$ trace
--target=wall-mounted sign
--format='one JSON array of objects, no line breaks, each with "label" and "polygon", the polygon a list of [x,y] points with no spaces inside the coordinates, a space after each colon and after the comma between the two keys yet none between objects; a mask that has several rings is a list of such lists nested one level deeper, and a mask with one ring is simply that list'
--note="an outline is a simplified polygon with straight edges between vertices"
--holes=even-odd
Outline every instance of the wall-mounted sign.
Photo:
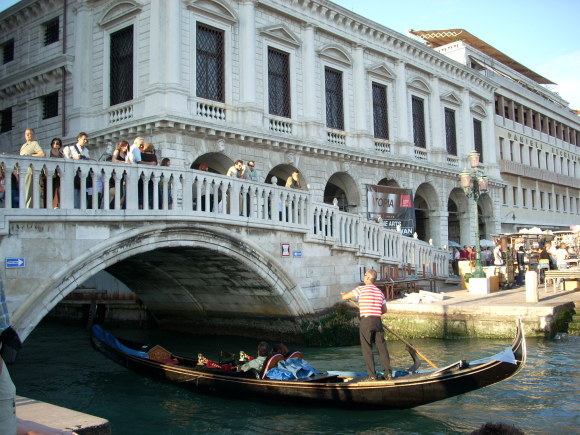
[{"label": "wall-mounted sign", "polygon": [[281,256],[284,257],[289,257],[290,255],[290,244],[288,243],[282,243],[281,246]]},{"label": "wall-mounted sign", "polygon": [[5,261],[5,268],[24,268],[25,266],[25,259],[23,258],[6,258]]},{"label": "wall-mounted sign", "polygon": [[302,257],[302,251],[294,251],[293,253],[293,257],[298,258]]}]

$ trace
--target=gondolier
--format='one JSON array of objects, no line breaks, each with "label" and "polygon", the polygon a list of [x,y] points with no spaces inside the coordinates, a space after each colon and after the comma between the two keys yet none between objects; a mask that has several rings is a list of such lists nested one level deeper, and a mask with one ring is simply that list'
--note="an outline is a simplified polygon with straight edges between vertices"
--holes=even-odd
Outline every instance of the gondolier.
[{"label": "gondolier", "polygon": [[384,330],[381,318],[382,314],[386,312],[386,300],[384,295],[379,288],[374,285],[377,274],[373,269],[366,271],[363,279],[364,285],[358,287],[347,293],[341,293],[342,299],[347,300],[354,298],[359,298],[360,319],[359,332],[362,352],[367,368],[368,376],[364,381],[374,381],[378,379],[376,374],[373,353],[373,343],[375,343],[379,352],[381,364],[384,371],[384,379],[391,379],[391,371],[389,355],[384,334]]}]

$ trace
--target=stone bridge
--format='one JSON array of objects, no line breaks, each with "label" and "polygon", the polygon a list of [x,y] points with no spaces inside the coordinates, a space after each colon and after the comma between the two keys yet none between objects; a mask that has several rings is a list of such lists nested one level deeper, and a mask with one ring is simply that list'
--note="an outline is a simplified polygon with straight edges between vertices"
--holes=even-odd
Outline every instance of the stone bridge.
[{"label": "stone bridge", "polygon": [[[361,215],[339,211],[338,206],[313,201],[314,193],[232,178],[208,172],[156,166],[126,165],[105,162],[9,156],[0,156],[6,195],[0,203],[0,248],[6,263],[0,272],[12,321],[24,339],[58,302],[89,278],[105,270],[133,290],[161,326],[198,324],[208,318],[291,319],[325,310],[339,301],[339,293],[358,285],[364,268],[374,268],[380,272],[387,265],[409,264],[417,270],[437,271],[442,277],[448,273],[447,253],[419,240],[391,231]],[[57,189],[60,194],[59,208],[53,208],[52,197]]]}]

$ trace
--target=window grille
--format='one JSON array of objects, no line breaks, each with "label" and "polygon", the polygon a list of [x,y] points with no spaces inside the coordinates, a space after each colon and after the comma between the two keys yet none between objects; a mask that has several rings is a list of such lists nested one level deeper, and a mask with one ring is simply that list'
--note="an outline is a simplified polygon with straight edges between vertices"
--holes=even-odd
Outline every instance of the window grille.
[{"label": "window grille", "polygon": [[[445,110],[445,121],[446,141],[446,145],[447,153],[452,155],[457,156],[457,145],[456,132],[455,111],[447,108]],[[500,156],[501,154],[501,147],[500,149]]]},{"label": "window grille", "polygon": [[111,34],[110,41],[110,105],[112,106],[133,99],[133,26],[129,26]]},{"label": "window grille", "polygon": [[49,45],[58,41],[59,41],[59,18],[57,17],[49,21],[44,24],[44,46]]},{"label": "window grille", "polygon": [[53,93],[52,93],[42,97],[42,119],[46,119],[51,118],[58,116],[58,91]]},{"label": "window grille", "polygon": [[202,24],[197,24],[196,55],[197,75],[196,80],[197,96],[203,98],[215,101],[225,102],[224,81],[224,32]]},{"label": "window grille", "polygon": [[483,163],[484,161],[483,151],[482,128],[482,124],[480,120],[475,119],[473,120],[474,138],[474,143],[475,151],[477,151],[480,155],[480,162]]},{"label": "window grille", "polygon": [[9,62],[14,60],[14,39],[12,39],[3,44],[2,48],[3,54],[3,64],[5,64]]},{"label": "window grille", "polygon": [[342,79],[342,73],[338,71],[327,68],[325,70],[325,83],[326,105],[326,117],[327,127],[340,130],[344,130],[343,98]]},{"label": "window grille", "polygon": [[413,134],[415,146],[423,148],[426,148],[425,126],[424,111],[424,100],[420,98],[412,96],[412,108],[413,130]]},{"label": "window grille", "polygon": [[374,83],[372,85],[373,113],[374,129],[374,137],[381,139],[389,139],[388,118],[387,90],[385,86]]},{"label": "window grille", "polygon": [[273,115],[290,118],[291,114],[291,104],[289,70],[289,54],[268,47],[268,75],[269,97],[269,113]]},{"label": "window grille", "polygon": [[12,130],[12,107],[5,109],[0,112],[0,133],[2,133],[7,132]]}]

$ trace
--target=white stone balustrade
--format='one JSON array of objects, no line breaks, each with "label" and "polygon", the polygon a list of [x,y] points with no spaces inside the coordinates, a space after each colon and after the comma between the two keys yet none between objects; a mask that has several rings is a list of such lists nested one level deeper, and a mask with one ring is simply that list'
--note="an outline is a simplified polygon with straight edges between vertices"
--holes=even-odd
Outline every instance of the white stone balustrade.
[{"label": "white stone balustrade", "polygon": [[[158,166],[117,164],[109,162],[28,157],[1,155],[0,162],[5,174],[5,198],[0,203],[0,234],[7,234],[10,221],[44,221],[52,217],[65,221],[86,220],[153,220],[184,219],[204,221],[217,221],[222,224],[253,226],[257,228],[274,228],[279,231],[304,233],[308,242],[331,244],[337,250],[353,251],[382,263],[395,264],[411,264],[419,271],[425,264],[430,270],[435,262],[439,276],[447,275],[447,253],[419,240],[403,236],[399,232],[388,230],[382,225],[357,214],[339,211],[337,206],[313,201],[313,192],[290,189],[201,171]],[[52,194],[46,196],[45,192],[52,192],[54,183],[58,181],[60,188],[59,209],[53,209]],[[31,207],[26,207],[27,192],[25,178],[32,176]],[[87,195],[91,190],[91,183],[95,188],[100,195]],[[19,182],[14,186],[12,173],[18,174]]]}]

